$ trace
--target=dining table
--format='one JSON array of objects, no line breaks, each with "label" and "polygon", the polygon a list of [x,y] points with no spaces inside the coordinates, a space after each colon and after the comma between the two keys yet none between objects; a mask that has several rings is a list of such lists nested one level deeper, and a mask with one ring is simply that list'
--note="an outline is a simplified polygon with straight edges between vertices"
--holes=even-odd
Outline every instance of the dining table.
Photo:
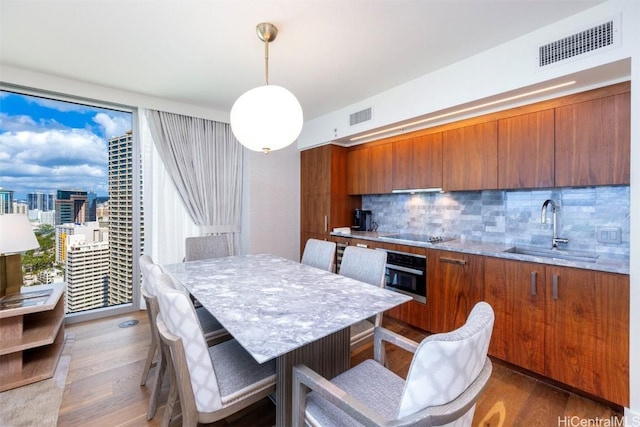
[{"label": "dining table", "polygon": [[289,426],[291,419],[292,368],[295,364],[304,364],[329,379],[347,370],[350,363],[350,326],[408,301],[411,297],[271,254],[248,254],[163,265],[165,270],[212,314],[239,344],[260,364],[276,358],[276,426]]}]

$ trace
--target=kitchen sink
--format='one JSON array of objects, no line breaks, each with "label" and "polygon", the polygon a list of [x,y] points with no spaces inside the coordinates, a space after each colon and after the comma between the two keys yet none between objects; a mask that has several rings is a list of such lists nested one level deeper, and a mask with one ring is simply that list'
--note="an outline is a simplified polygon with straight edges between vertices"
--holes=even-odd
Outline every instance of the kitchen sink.
[{"label": "kitchen sink", "polygon": [[560,250],[517,247],[511,247],[503,252],[532,256],[559,259],[571,261],[584,262],[592,263],[597,261],[598,256],[579,252],[572,252]]}]

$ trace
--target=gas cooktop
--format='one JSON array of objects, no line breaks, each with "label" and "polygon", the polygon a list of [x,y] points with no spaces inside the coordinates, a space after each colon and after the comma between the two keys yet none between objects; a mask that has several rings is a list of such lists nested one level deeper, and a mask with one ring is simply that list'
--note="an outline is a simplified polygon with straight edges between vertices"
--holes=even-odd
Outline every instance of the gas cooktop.
[{"label": "gas cooktop", "polygon": [[409,233],[400,233],[384,236],[379,237],[385,239],[403,240],[408,241],[424,243],[439,243],[451,240],[454,238],[450,237],[438,236],[428,235]]}]

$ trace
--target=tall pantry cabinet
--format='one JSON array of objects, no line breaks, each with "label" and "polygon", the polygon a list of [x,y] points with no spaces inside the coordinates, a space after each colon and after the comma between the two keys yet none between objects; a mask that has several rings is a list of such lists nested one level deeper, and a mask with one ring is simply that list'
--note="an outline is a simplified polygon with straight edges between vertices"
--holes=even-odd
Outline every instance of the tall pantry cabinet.
[{"label": "tall pantry cabinet", "polygon": [[302,151],[300,167],[301,171],[301,255],[307,239],[312,238],[323,240],[329,240],[332,228],[350,226],[352,222],[351,216],[354,209],[360,206],[361,198],[357,196],[348,196],[346,189],[346,148],[330,144]]}]

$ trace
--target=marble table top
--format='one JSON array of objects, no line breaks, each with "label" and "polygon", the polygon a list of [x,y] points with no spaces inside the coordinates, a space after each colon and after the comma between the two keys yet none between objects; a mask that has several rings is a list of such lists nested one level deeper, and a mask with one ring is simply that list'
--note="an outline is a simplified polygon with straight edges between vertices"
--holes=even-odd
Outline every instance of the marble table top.
[{"label": "marble table top", "polygon": [[260,363],[265,362],[384,311],[410,300],[410,297],[276,256],[265,254],[235,256],[165,265],[165,269],[212,313],[237,341]]}]

